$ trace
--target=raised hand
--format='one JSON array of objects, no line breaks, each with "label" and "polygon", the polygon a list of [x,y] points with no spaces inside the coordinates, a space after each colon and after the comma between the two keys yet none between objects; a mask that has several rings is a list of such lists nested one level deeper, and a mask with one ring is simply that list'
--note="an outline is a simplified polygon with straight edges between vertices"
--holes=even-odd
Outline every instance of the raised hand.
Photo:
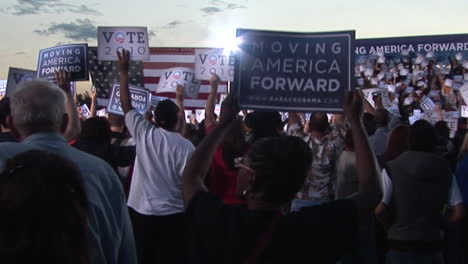
[{"label": "raised hand", "polygon": [[346,115],[349,121],[352,122],[360,121],[363,113],[363,99],[359,92],[355,90],[351,90],[353,91],[349,91],[346,98],[344,107]]},{"label": "raised hand", "polygon": [[224,125],[228,124],[237,117],[238,114],[240,110],[238,103],[237,97],[232,93],[230,93],[225,99],[222,104],[221,109],[219,125]]},{"label": "raised hand", "polygon": [[176,98],[179,99],[183,99],[184,95],[185,87],[183,85],[179,84],[178,84],[176,88]]},{"label": "raised hand", "polygon": [[216,91],[217,91],[220,81],[220,79],[218,75],[216,74],[212,74],[212,77],[210,79],[210,84],[212,88],[212,89],[216,89]]},{"label": "raised hand", "polygon": [[68,94],[71,92],[70,89],[70,85],[71,73],[63,70],[58,70],[60,71],[55,72],[55,77],[57,84],[62,90]]},{"label": "raised hand", "polygon": [[122,49],[122,53],[118,51],[117,52],[118,59],[119,65],[119,71],[122,72],[128,73],[129,69],[130,54],[128,50]]}]

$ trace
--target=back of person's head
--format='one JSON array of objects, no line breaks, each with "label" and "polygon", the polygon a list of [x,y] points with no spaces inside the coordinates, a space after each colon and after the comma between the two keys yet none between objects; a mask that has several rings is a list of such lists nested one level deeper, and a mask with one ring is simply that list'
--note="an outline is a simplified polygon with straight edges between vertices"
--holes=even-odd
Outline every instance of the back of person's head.
[{"label": "back of person's head", "polygon": [[267,138],[256,142],[252,147],[248,155],[250,162],[250,166],[255,172],[255,181],[251,189],[251,193],[261,193],[264,200],[270,203],[280,205],[291,201],[300,188],[302,187],[306,178],[312,162],[312,154],[310,149],[304,141],[299,138],[290,136],[280,136],[282,137]]},{"label": "back of person's head", "polygon": [[34,133],[41,132],[61,132],[64,126],[66,111],[66,98],[64,92],[54,84],[51,82],[43,80],[36,80],[26,82],[16,91],[12,95],[10,99],[11,115],[15,127],[22,136],[27,136]]},{"label": "back of person's head", "polygon": [[154,111],[154,113],[156,120],[156,124],[157,126],[165,129],[171,131],[175,129],[178,119],[178,115],[179,109],[177,105],[171,100],[167,99],[160,102],[159,102]]},{"label": "back of person's head", "polygon": [[0,126],[4,128],[8,128],[7,119],[11,112],[10,111],[10,99],[7,97],[5,97],[0,100]]},{"label": "back of person's head", "polygon": [[324,112],[313,112],[311,116],[309,122],[309,129],[312,133],[312,131],[321,133],[325,133],[329,127],[330,126],[327,114]]},{"label": "back of person's head", "polygon": [[409,141],[410,127],[403,124],[393,129],[389,135],[387,142],[387,146],[384,155],[384,161],[390,161],[395,159],[399,156],[404,152],[409,150]]},{"label": "back of person's head", "polygon": [[372,136],[375,133],[376,129],[376,124],[374,115],[366,112],[363,115],[363,124],[368,136]]},{"label": "back of person's head", "polygon": [[5,168],[0,175],[0,257],[3,263],[61,263],[82,264],[89,263],[87,236],[87,225],[88,205],[81,175],[77,167],[69,161],[57,155],[42,151],[32,150],[17,155],[6,161]]},{"label": "back of person's head", "polygon": [[384,127],[388,125],[389,119],[389,114],[387,110],[385,109],[377,109],[375,112],[375,121],[377,126],[380,127]]},{"label": "back of person's head", "polygon": [[410,146],[410,150],[415,151],[430,152],[434,151],[437,141],[437,139],[434,127],[426,120],[417,120],[410,128],[410,141],[409,139]]},{"label": "back of person's head", "polygon": [[439,141],[445,141],[449,139],[450,134],[450,130],[448,126],[446,121],[441,120],[437,122],[436,122],[434,126],[435,132]]},{"label": "back of person's head", "polygon": [[270,137],[277,137],[281,135],[282,121],[280,113],[276,111],[256,111],[252,113],[249,121],[252,135],[250,144],[258,140],[263,138]]},{"label": "back of person's head", "polygon": [[111,126],[117,127],[121,127],[125,125],[125,120],[123,116],[118,115],[109,113],[108,116],[108,120]]},{"label": "back of person's head", "polygon": [[83,122],[82,127],[81,136],[80,134],[80,139],[95,143],[96,144],[110,144],[111,138],[111,134],[110,125],[107,119],[103,117],[91,117]]}]

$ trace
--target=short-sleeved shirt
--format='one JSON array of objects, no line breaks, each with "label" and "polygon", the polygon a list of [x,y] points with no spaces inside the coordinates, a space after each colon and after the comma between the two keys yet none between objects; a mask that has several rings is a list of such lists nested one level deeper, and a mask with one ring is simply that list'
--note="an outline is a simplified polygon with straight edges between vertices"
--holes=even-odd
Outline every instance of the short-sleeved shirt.
[{"label": "short-sleeved shirt", "polygon": [[194,150],[193,144],[184,138],[178,133],[159,128],[147,120],[134,109],[126,114],[125,119],[126,125],[129,131],[136,143],[137,152],[128,201],[128,206],[141,214],[148,215],[170,215],[180,213],[184,211],[184,207],[182,191],[182,174],[187,162]]},{"label": "short-sleeved shirt", "polygon": [[[358,225],[358,213],[353,200],[338,200],[317,206],[303,208],[301,211],[282,216],[276,229],[272,231],[272,236],[265,249],[257,260],[257,263],[300,263],[305,260],[309,260],[315,263],[335,263],[340,257],[351,249],[355,241]],[[199,192],[194,196],[187,210],[188,223],[190,227],[190,263],[243,263],[253,252],[259,240],[271,224],[274,217],[278,215],[278,211],[248,210],[245,206],[226,205],[218,198],[209,192]]]}]

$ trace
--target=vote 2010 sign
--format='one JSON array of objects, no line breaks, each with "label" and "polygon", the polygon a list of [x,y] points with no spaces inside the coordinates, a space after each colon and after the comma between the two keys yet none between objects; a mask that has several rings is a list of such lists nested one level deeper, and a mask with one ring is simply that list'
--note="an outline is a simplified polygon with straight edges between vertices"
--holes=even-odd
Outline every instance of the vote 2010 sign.
[{"label": "vote 2010 sign", "polygon": [[222,81],[233,81],[234,73],[234,54],[225,54],[225,49],[195,49],[195,78],[198,80],[210,80],[212,74],[217,74]]},{"label": "vote 2010 sign", "polygon": [[37,75],[36,71],[10,67],[9,70],[7,82],[6,92],[6,96],[10,96],[14,91],[26,81],[28,81],[35,80]]},{"label": "vote 2010 sign", "polygon": [[71,81],[79,81],[88,80],[89,76],[87,62],[87,44],[72,44],[70,45],[63,45],[41,50],[39,54],[39,57],[37,73],[37,78],[50,80],[55,79],[55,73],[60,70],[64,70],[71,73]]},{"label": "vote 2010 sign", "polygon": [[[131,98],[131,103],[134,109],[138,111],[142,115],[147,112],[151,105],[150,93],[145,89],[133,86],[129,87]],[[114,84],[113,90],[109,100],[109,103],[107,107],[107,112],[110,113],[120,115],[124,115],[123,111],[121,107],[120,96],[120,84]]]},{"label": "vote 2010 sign", "polygon": [[319,33],[299,33],[264,31],[237,29],[237,36],[240,42],[239,49],[236,53],[234,87],[238,96],[241,107],[251,109],[264,109],[307,112],[314,111],[339,112],[343,111],[344,98],[346,91],[351,88],[352,74],[354,67],[354,50],[353,46],[355,35],[354,31]]},{"label": "vote 2010 sign", "polygon": [[118,61],[117,51],[122,52],[122,49],[129,50],[131,59],[135,61],[149,61],[149,54],[148,31],[146,27],[98,27],[98,61]]},{"label": "vote 2010 sign", "polygon": [[166,69],[163,73],[159,82],[157,90],[157,93],[170,92],[176,92],[177,85],[181,85],[184,86],[185,97],[196,98],[198,97],[200,86],[200,82],[195,79],[195,75],[193,69],[184,67],[176,67],[174,68]]}]

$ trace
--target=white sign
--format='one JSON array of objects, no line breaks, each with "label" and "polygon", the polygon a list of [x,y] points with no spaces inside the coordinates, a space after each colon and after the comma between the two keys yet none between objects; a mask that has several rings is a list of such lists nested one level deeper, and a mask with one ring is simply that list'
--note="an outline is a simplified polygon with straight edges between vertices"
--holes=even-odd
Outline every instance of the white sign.
[{"label": "white sign", "polygon": [[97,111],[96,114],[98,116],[103,117],[107,117],[107,112],[105,108],[102,109]]},{"label": "white sign", "polygon": [[200,81],[196,80],[194,74],[193,69],[184,67],[174,67],[176,68],[171,68],[164,71],[162,75],[157,89],[157,93],[167,92],[171,92],[175,93],[176,89],[179,84],[184,86],[185,96],[186,97],[194,98],[198,98],[198,95],[200,87]]},{"label": "white sign", "polygon": [[[458,119],[456,118],[454,118],[454,113],[450,112],[446,112],[443,114],[444,120],[447,124],[450,130],[450,138],[453,138],[455,135],[458,128]],[[459,112],[455,112],[458,114],[459,114]]]},{"label": "white sign", "polygon": [[0,96],[4,96],[6,92],[7,80],[0,80]]},{"label": "white sign", "polygon": [[391,102],[389,98],[388,90],[384,88],[371,88],[369,89],[363,89],[363,94],[366,100],[375,108],[375,103],[373,99],[373,97],[378,95],[380,94],[382,99],[382,103],[384,107],[392,105],[391,104]]},{"label": "white sign", "polygon": [[185,113],[186,123],[191,123],[191,117],[193,113],[192,110],[184,110]]},{"label": "white sign", "polygon": [[432,99],[430,97],[424,96],[421,101],[420,106],[425,112],[429,112],[434,110],[436,106]]},{"label": "white sign", "polygon": [[117,51],[121,51],[124,49],[129,51],[131,59],[135,61],[149,61],[149,54],[148,31],[146,27],[98,27],[98,61],[118,61]]},{"label": "white sign", "polygon": [[222,81],[233,81],[234,71],[234,56],[231,54],[226,55],[224,49],[195,49],[195,78],[198,80],[210,80],[212,74],[217,74]]},{"label": "white sign", "polygon": [[460,87],[459,91],[462,97],[466,104],[468,104],[468,84],[465,84],[461,87]]},{"label": "white sign", "polygon": [[198,109],[194,110],[196,111],[196,119],[198,123],[201,123],[205,118],[205,110],[203,109]]},{"label": "white sign", "polygon": [[464,105],[462,105],[461,108],[461,117],[466,118],[468,118],[468,106]]},{"label": "white sign", "polygon": [[84,118],[87,119],[91,117],[91,113],[87,105],[85,104],[84,104],[80,107],[79,108],[79,113],[81,113]]},{"label": "white sign", "polygon": [[26,81],[28,81],[35,80],[37,75],[36,71],[10,67],[9,70],[7,83],[6,90],[6,95],[8,96],[12,94],[16,89],[16,88],[20,86]]}]

